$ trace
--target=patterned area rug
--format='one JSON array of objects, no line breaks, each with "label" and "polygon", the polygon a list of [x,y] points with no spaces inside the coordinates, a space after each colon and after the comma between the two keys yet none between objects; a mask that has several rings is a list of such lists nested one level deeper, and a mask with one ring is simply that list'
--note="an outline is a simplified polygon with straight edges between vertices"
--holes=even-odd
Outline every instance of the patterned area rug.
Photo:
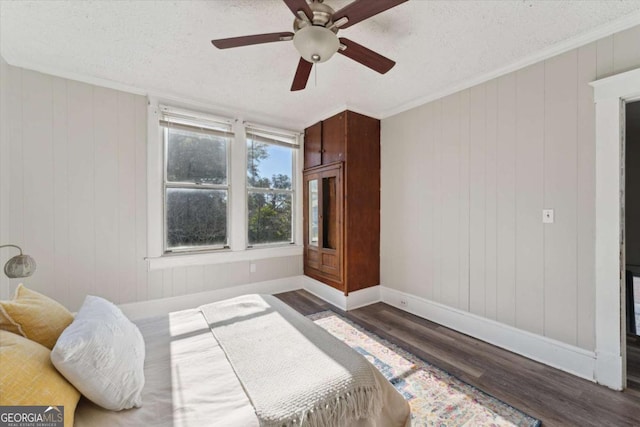
[{"label": "patterned area rug", "polygon": [[463,426],[540,426],[541,422],[447,373],[331,311],[325,311],[308,316],[314,322],[347,344],[365,357],[388,379],[410,404],[412,415],[412,426],[436,426],[440,427]]}]

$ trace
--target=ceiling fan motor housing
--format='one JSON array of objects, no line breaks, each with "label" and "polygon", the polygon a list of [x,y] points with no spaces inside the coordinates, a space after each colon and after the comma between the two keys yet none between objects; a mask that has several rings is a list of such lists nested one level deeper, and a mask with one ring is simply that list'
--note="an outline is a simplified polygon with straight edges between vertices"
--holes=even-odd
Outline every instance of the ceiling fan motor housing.
[{"label": "ceiling fan motor housing", "polygon": [[[301,18],[296,18],[293,25],[294,31],[298,31],[299,29],[309,25],[328,27],[332,24],[332,18],[335,11],[329,6],[319,1],[314,1],[309,4],[309,7],[313,13],[313,17],[311,23],[303,13]],[[337,32],[337,27],[332,31]]]}]

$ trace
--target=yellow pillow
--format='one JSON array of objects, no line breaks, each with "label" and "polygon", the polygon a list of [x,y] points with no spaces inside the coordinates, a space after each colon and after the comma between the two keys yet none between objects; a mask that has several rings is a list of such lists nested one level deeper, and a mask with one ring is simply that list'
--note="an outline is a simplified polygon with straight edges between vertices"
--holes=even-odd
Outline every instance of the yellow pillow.
[{"label": "yellow pillow", "polygon": [[50,360],[50,351],[43,346],[18,335],[0,329],[0,406],[11,405],[48,406],[64,406],[64,427],[73,427],[75,409],[80,397],[80,393],[55,369]]},{"label": "yellow pillow", "polygon": [[50,298],[35,291],[28,289],[21,284],[17,288],[13,301],[0,301],[0,329],[19,334],[48,348],[52,349],[61,333],[73,320],[73,315],[63,306]]}]

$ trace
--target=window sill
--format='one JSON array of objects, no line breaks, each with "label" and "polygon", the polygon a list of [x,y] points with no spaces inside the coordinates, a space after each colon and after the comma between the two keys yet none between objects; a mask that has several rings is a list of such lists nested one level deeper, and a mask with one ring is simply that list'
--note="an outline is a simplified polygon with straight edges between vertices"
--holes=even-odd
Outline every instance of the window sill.
[{"label": "window sill", "polygon": [[252,248],[240,251],[236,251],[226,250],[213,252],[194,254],[175,254],[165,255],[160,257],[146,258],[149,271],[165,269],[176,267],[192,266],[247,261],[281,257],[303,255],[303,247],[299,245],[286,245],[288,246]]}]

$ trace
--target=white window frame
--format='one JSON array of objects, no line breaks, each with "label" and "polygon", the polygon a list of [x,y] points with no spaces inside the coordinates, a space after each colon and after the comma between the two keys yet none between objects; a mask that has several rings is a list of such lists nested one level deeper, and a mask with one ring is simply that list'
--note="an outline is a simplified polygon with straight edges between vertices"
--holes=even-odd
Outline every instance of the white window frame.
[{"label": "white window frame", "polygon": [[[162,127],[163,178],[163,254],[176,253],[189,253],[204,252],[229,248],[231,224],[231,191],[232,187],[231,172],[231,145],[235,137],[232,132],[233,120],[229,119],[222,119],[208,115],[204,115],[196,112],[179,109],[164,105],[159,106],[161,120],[178,125],[184,125],[195,128],[199,127],[228,133],[226,143],[226,184],[198,184],[179,182],[172,183],[167,180],[168,152],[168,134],[171,124]],[[166,192],[168,188],[180,188],[225,190],[227,194],[227,204],[226,208],[227,220],[225,225],[227,241],[223,244],[201,246],[197,247],[179,247],[170,249],[167,244],[168,234]]]},{"label": "white window frame", "polygon": [[[190,102],[181,102],[150,97],[148,105],[147,151],[147,263],[149,271],[185,266],[215,264],[242,261],[251,261],[279,257],[302,255],[302,206],[300,197],[295,197],[293,219],[294,223],[293,244],[247,247],[248,235],[247,192],[246,182],[247,160],[245,123],[241,117],[233,119],[214,113],[207,105]],[[195,114],[199,112],[206,117],[219,121],[230,121],[235,136],[230,145],[230,161],[228,176],[230,186],[228,204],[230,211],[228,219],[229,236],[229,248],[201,251],[192,251],[164,253],[165,230],[164,217],[164,160],[162,127],[159,125],[161,105],[168,105],[174,108],[186,110]],[[302,133],[280,130],[280,133],[289,133],[297,136],[297,142],[300,148],[296,150],[294,174],[292,178],[294,188],[298,189],[302,188],[302,164],[303,154]],[[266,126],[252,125],[265,129],[271,129]]]},{"label": "white window frame", "polygon": [[[298,153],[301,149],[299,135],[295,133],[251,123],[244,123],[245,137],[245,149],[248,141],[247,132],[272,140],[266,143],[285,147],[293,150],[292,161],[292,165],[291,190],[274,189],[270,189],[251,187],[246,182],[245,201],[246,208],[245,221],[245,227],[247,243],[247,247],[252,249],[283,246],[291,245],[295,245],[299,237],[296,232],[296,222],[297,216],[296,207],[298,203],[298,188],[296,177],[298,169]],[[292,199],[291,242],[284,242],[255,244],[251,245],[248,241],[249,223],[248,206],[249,192],[258,192],[271,193],[290,194]],[[245,153],[245,160],[248,160],[248,153]]]}]

